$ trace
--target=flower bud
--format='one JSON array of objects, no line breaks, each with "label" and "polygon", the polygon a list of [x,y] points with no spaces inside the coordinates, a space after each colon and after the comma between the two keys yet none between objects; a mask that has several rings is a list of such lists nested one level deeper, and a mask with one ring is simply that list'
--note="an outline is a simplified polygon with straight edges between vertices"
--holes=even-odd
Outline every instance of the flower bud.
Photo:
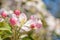
[{"label": "flower bud", "polygon": [[20,15],[20,10],[15,10],[14,13],[17,17],[18,16]]},{"label": "flower bud", "polygon": [[13,27],[17,22],[18,21],[14,18],[10,18],[10,23]]},{"label": "flower bud", "polygon": [[4,18],[8,17],[7,16],[7,13],[6,12],[2,12],[1,16]]}]

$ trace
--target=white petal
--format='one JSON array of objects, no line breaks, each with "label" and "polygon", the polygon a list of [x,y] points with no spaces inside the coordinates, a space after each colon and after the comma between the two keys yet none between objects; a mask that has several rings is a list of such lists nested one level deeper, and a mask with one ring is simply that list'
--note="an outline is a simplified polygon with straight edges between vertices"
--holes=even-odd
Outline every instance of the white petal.
[{"label": "white petal", "polygon": [[28,32],[28,31],[32,30],[31,29],[25,26],[20,29],[22,29]]},{"label": "white petal", "polygon": [[22,35],[21,38],[23,38],[29,35],[26,34],[24,35]]},{"label": "white petal", "polygon": [[2,18],[0,18],[0,22],[3,22],[5,20]]},{"label": "white petal", "polygon": [[26,17],[25,13],[21,13],[19,17],[19,19],[20,21],[24,19],[25,19],[26,22],[27,20],[27,15]]}]

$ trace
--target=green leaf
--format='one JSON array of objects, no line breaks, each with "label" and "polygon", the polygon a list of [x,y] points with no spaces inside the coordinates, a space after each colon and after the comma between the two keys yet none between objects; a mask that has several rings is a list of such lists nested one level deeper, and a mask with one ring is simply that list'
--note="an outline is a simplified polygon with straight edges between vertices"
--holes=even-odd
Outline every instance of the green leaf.
[{"label": "green leaf", "polygon": [[29,37],[25,37],[21,40],[31,40]]},{"label": "green leaf", "polygon": [[9,24],[4,22],[0,22],[0,34],[2,39],[4,39],[8,37],[12,37],[11,36],[12,33],[11,28]]},{"label": "green leaf", "polygon": [[5,27],[9,29],[11,29],[10,25],[8,23],[4,22],[0,22],[0,27]]},{"label": "green leaf", "polygon": [[4,30],[2,31],[6,30],[8,30],[10,29],[1,27],[0,30]]},{"label": "green leaf", "polygon": [[0,40],[2,40],[1,36],[0,35]]},{"label": "green leaf", "polygon": [[5,28],[1,27],[0,30],[1,31],[7,31],[11,32],[11,30],[7,28],[3,27]]}]

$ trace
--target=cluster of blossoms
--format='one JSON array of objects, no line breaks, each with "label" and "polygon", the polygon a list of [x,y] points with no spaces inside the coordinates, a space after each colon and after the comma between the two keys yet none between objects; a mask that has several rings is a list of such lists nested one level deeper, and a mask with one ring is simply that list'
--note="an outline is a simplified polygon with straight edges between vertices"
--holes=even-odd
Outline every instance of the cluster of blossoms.
[{"label": "cluster of blossoms", "polygon": [[[40,28],[42,26],[41,20],[38,19],[37,16],[33,15],[30,17],[30,19],[27,21],[27,16],[25,15],[25,13],[20,12],[20,10],[15,10],[13,11],[12,10],[8,12],[4,10],[0,14],[1,14],[1,16],[4,20],[7,19],[8,20],[8,22],[11,26],[19,26],[19,27],[21,26],[21,23],[25,23],[25,24],[22,24],[22,25],[27,26],[28,25],[30,28]],[[40,24],[39,21],[40,21]],[[27,22],[26,21],[27,21]],[[26,22],[26,23],[25,22]],[[23,28],[23,27],[22,28]]]},{"label": "cluster of blossoms", "polygon": [[[10,27],[13,27],[11,28],[13,33],[13,35],[20,36],[18,34],[23,33],[25,31],[25,32],[28,32],[33,30],[37,30],[40,29],[42,27],[42,23],[40,17],[38,17],[38,15],[34,14],[34,15],[31,15],[29,19],[27,18],[27,15],[25,13],[23,13],[20,10],[14,10],[14,11],[10,10],[8,12],[7,10],[0,10],[0,20],[2,20],[2,22],[8,23],[10,25]],[[17,32],[17,35],[16,34],[15,32]],[[29,35],[27,34],[27,35]],[[1,22],[1,21],[0,21]],[[16,27],[17,27],[17,28]],[[15,28],[16,28],[16,29]],[[19,32],[18,32],[19,31]],[[15,37],[15,36],[14,37]]]},{"label": "cluster of blossoms", "polygon": [[[0,16],[4,19],[8,19],[10,24],[10,25],[14,26],[15,25],[20,21],[21,17],[19,16],[24,16],[21,18],[27,20],[27,19],[25,14],[20,12],[20,10],[16,10],[12,11],[12,10],[8,12],[8,11],[3,10],[0,14],[2,14]],[[18,20],[19,20],[19,21],[18,22]]]}]

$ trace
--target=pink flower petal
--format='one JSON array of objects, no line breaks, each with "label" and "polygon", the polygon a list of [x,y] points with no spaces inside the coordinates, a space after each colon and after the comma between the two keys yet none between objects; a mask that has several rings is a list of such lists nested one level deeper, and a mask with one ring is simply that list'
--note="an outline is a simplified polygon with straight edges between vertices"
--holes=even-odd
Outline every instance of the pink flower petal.
[{"label": "pink flower petal", "polygon": [[14,18],[10,18],[10,24],[14,26],[17,22],[18,21]]},{"label": "pink flower petal", "polygon": [[17,17],[18,16],[20,15],[20,10],[15,10],[14,13]]}]

